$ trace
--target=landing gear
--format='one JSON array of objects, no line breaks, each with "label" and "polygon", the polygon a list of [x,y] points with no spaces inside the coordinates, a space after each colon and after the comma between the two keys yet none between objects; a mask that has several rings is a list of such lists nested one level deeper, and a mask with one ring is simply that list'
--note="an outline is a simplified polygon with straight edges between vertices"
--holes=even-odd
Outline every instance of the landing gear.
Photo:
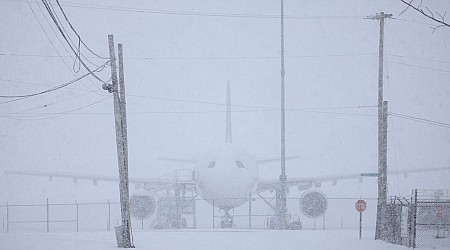
[{"label": "landing gear", "polygon": [[218,224],[218,228],[227,229],[231,229],[236,228],[235,224],[233,222],[233,218],[229,213],[227,209],[225,212],[225,215],[223,216],[221,221],[219,225]]}]

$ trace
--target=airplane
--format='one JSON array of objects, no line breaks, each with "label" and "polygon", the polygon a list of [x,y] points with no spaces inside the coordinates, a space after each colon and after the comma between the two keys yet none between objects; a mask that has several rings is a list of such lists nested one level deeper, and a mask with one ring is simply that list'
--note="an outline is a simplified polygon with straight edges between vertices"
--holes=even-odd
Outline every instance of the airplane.
[{"label": "airplane", "polygon": [[[231,123],[231,107],[230,86],[228,82],[227,87],[226,138],[224,143],[215,149],[205,153],[196,159],[159,158],[161,160],[191,164],[194,169],[192,173],[196,189],[201,197],[211,205],[224,211],[225,213],[219,226],[228,228],[233,227],[233,218],[229,213],[230,209],[238,208],[247,202],[252,195],[257,195],[266,191],[276,191],[279,186],[279,178],[263,179],[259,177],[258,166],[266,163],[279,162],[281,158],[257,159],[232,142]],[[297,187],[299,191],[307,191],[302,196],[309,204],[300,205],[300,209],[304,215],[310,218],[317,218],[324,214],[326,209],[326,196],[320,191],[308,191],[311,187],[319,188],[323,182],[330,182],[333,186],[337,184],[337,180],[352,179],[358,179],[361,183],[364,178],[372,175],[356,174],[310,178],[296,177],[287,179],[285,188]],[[131,215],[136,218],[142,220],[150,218],[155,212],[157,205],[155,199],[158,192],[172,190],[175,180],[169,177],[164,178],[129,178],[129,182],[135,184],[137,188],[145,191],[139,191],[130,197]],[[44,176],[51,178],[70,178],[75,181],[84,179],[92,180],[95,185],[100,181],[118,181],[118,177],[100,176],[94,176],[71,173],[28,171],[15,171],[11,170],[4,173],[11,175],[21,175]],[[450,168],[430,168],[399,171],[390,174],[403,174],[434,171],[450,170]],[[322,204],[320,208],[308,209],[312,204]],[[300,158],[295,156],[285,158],[289,160]],[[270,203],[266,201],[271,207]]]}]

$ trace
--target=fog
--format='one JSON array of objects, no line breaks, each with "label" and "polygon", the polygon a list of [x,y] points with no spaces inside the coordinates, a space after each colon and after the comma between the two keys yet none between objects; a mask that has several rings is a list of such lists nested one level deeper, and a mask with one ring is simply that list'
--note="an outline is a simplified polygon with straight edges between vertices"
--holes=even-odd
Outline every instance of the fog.
[{"label": "fog", "polygon": [[[192,158],[225,141],[226,82],[231,82],[232,122],[233,142],[257,158],[274,158],[280,155],[280,114],[277,110],[280,104],[280,40],[279,1],[110,1],[106,2],[82,0],[76,3],[61,1],[69,19],[85,43],[95,52],[103,56],[108,56],[107,34],[114,34],[115,42],[123,44],[128,121],[129,177],[156,177],[190,166],[159,161],[157,157]],[[432,30],[437,24],[412,10],[397,16],[406,7],[399,1],[320,1],[314,0],[294,1],[286,0],[285,5],[286,98],[286,154],[301,157],[287,162],[287,177],[310,177],[377,172],[377,108],[379,22],[366,17],[382,11],[393,14],[396,19],[385,20],[384,98],[389,102],[389,112],[450,124],[449,46],[450,30],[447,26]],[[0,97],[0,148],[2,163],[0,167],[0,202],[43,202],[47,198],[58,201],[119,199],[117,183],[100,183],[95,187],[92,182],[79,180],[76,184],[70,179],[56,179],[51,182],[45,177],[6,176],[4,170],[64,172],[108,176],[118,176],[112,95],[101,89],[102,83],[90,76],[60,90],[16,101]],[[42,91],[79,77],[87,71],[75,73],[78,65],[62,46],[63,40],[52,29],[56,30],[43,6],[34,2],[4,0],[0,12],[0,92],[4,95],[23,95]],[[404,119],[390,115],[388,119],[388,172],[420,168],[449,167],[450,132],[448,127]],[[409,195],[412,189],[449,189],[449,171],[389,176],[389,195]],[[339,181],[337,186],[323,185],[322,190],[332,197],[377,197],[376,181],[372,179],[361,183],[357,180]],[[259,166],[260,179],[279,177],[279,163]],[[426,1],[428,8],[444,12],[450,10],[449,1]],[[106,63],[82,47],[81,53],[98,65]],[[97,75],[106,82],[111,78],[108,67]],[[290,195],[300,195],[294,189]]]}]

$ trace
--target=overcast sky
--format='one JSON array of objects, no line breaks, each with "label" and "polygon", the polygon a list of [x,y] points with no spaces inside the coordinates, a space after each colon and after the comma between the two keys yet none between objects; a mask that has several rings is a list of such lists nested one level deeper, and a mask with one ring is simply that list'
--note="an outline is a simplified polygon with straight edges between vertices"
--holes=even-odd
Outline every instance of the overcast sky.
[{"label": "overcast sky", "polygon": [[[280,106],[280,38],[279,1],[107,1],[83,0],[76,2],[61,1],[68,18],[90,49],[102,56],[108,56],[107,34],[114,34],[115,41],[124,45],[127,100],[130,176],[156,177],[187,166],[158,162],[158,156],[190,158],[225,140],[225,118],[226,82],[231,81],[233,140],[257,158],[278,157],[280,150],[280,112],[269,110]],[[396,19],[387,19],[385,29],[385,100],[389,101],[389,112],[450,124],[450,66],[450,28],[442,27],[432,33],[435,23],[412,10],[397,16],[406,7],[398,0],[370,1],[285,0],[286,94],[286,143],[287,154],[302,157],[287,163],[287,177],[335,175],[377,171],[377,99],[379,22],[363,18],[381,11],[393,14]],[[52,171],[117,176],[117,165],[112,98],[95,78],[88,77],[65,88],[46,94],[6,103],[12,99],[0,98],[0,149],[2,161],[0,170],[23,170]],[[87,71],[74,72],[77,66],[62,39],[40,1],[2,0],[0,12],[0,95],[23,95],[42,91],[79,77]],[[389,116],[389,171],[450,166],[450,132],[449,128]],[[52,186],[42,178],[10,177],[0,176],[0,200],[27,200],[30,196],[45,197]],[[390,194],[409,193],[412,188],[449,188],[449,171],[444,173],[423,175],[424,181],[390,177]],[[277,178],[280,170],[278,164],[260,166],[260,178]],[[430,9],[443,13],[450,10],[450,1],[423,1]],[[70,180],[59,190],[73,189],[73,197],[82,197],[90,187],[74,189]],[[97,58],[82,46],[81,53],[100,66],[107,60]],[[110,80],[110,67],[97,74],[105,81]],[[70,32],[72,40],[78,43],[75,35]],[[373,182],[369,192],[377,190]]]}]

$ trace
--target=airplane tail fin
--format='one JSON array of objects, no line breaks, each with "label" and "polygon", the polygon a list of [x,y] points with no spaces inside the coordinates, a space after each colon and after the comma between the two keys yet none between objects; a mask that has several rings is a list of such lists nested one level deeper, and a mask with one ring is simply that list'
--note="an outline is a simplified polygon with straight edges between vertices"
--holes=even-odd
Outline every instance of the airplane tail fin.
[{"label": "airplane tail fin", "polygon": [[227,84],[227,95],[226,114],[226,140],[224,140],[228,143],[232,143],[232,136],[231,117],[231,100],[230,85],[230,81],[228,81]]}]

